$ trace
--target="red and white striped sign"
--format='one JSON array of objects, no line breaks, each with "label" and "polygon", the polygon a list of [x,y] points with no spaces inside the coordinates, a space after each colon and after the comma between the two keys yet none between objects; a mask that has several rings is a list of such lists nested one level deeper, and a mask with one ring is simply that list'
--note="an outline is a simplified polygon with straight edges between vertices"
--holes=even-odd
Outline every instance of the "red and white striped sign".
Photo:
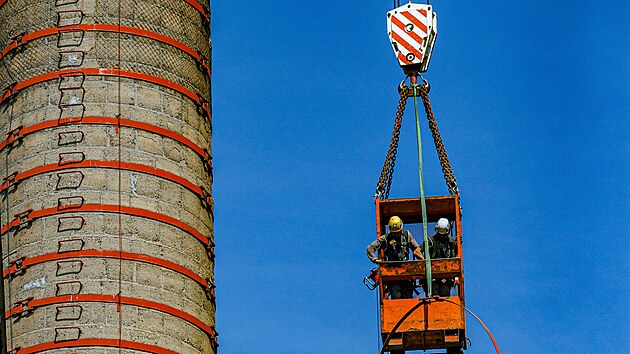
[{"label": "red and white striped sign", "polygon": [[431,10],[431,5],[416,4],[410,3],[388,12],[387,18],[389,37],[398,60],[401,66],[405,66],[422,64],[425,69],[428,65],[436,32],[435,23],[435,15]]}]

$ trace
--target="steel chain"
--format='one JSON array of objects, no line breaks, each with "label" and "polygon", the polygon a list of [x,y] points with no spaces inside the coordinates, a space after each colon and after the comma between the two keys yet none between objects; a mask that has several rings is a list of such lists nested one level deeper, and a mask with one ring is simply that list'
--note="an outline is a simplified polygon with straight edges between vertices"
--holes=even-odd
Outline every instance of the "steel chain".
[{"label": "steel chain", "polygon": [[[437,153],[447,187],[451,195],[458,195],[459,191],[454,173],[446,152],[432,108],[429,97],[430,85],[425,79],[424,84],[416,86],[423,103],[428,121],[429,128],[432,134]],[[413,89],[409,88],[409,89],[413,97]]]},{"label": "steel chain", "polygon": [[400,97],[397,109],[394,127],[390,144],[376,189],[375,199],[388,199],[391,186],[392,183],[396,157],[399,140],[400,130],[408,96],[406,95],[404,83],[401,83],[398,88]]},{"label": "steel chain", "polygon": [[[398,89],[400,96],[392,138],[382,171],[377,185],[375,198],[382,199],[388,199],[393,177],[394,169],[402,119],[406,104],[406,100],[414,95],[413,88],[404,84],[404,82],[399,85]],[[446,152],[432,108],[429,97],[430,85],[425,79],[424,83],[416,86],[416,91],[422,99],[429,126],[434,142],[441,167],[446,183],[448,189],[451,195],[457,195],[460,193],[454,173]]]}]

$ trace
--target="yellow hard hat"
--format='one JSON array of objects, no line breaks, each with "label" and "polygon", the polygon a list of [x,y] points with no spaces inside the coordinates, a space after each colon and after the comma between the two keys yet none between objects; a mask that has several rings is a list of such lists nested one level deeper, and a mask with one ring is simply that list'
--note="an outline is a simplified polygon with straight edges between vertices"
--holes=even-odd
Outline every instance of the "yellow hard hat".
[{"label": "yellow hard hat", "polygon": [[392,216],[389,221],[389,224],[388,224],[390,232],[399,232],[401,231],[403,227],[403,223],[401,219],[397,216]]}]

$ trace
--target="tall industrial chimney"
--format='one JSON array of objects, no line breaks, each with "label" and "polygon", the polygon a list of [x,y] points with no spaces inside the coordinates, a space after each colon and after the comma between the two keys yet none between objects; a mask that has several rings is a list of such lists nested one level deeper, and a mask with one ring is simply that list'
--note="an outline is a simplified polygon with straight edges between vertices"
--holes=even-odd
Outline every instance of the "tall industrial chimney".
[{"label": "tall industrial chimney", "polygon": [[117,353],[215,353],[218,345],[215,323],[213,215],[211,145],[211,71],[210,14],[208,0],[0,0],[0,167],[1,174],[0,205],[3,276],[5,339],[9,353]]}]

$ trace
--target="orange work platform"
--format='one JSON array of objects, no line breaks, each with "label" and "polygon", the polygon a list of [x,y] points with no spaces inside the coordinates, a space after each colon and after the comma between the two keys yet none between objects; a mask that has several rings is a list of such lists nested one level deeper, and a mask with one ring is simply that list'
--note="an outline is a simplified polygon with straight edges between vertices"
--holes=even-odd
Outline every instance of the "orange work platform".
[{"label": "orange work platform", "polygon": [[[399,262],[379,262],[378,275],[381,335],[384,341],[383,351],[398,354],[416,350],[444,349],[448,354],[459,353],[466,348],[466,327],[462,241],[460,204],[458,195],[426,197],[426,206],[428,223],[435,222],[442,217],[454,222],[452,232],[457,244],[457,257],[453,258],[431,260],[431,267],[433,282],[449,279],[454,284],[450,297],[426,297],[422,285],[426,283],[426,262],[419,260]],[[384,235],[390,216],[399,216],[405,225],[422,224],[422,206],[419,198],[413,199],[394,199],[376,200],[376,214],[377,238]],[[406,281],[411,282],[416,290],[413,298],[389,299],[388,283]],[[423,239],[422,235],[416,235],[417,242],[422,243]],[[385,259],[382,253],[378,258]]]}]

